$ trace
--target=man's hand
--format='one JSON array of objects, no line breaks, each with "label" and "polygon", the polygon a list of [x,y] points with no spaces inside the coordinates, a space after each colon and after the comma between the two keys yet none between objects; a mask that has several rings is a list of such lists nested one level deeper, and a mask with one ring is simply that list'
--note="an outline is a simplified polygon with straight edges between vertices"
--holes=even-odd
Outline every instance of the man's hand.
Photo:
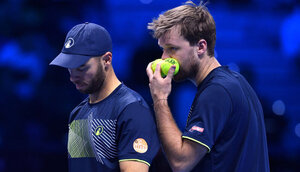
[{"label": "man's hand", "polygon": [[164,78],[162,78],[161,73],[161,62],[157,64],[156,69],[154,72],[152,71],[151,66],[152,63],[149,63],[146,70],[149,80],[149,85],[151,94],[153,101],[154,102],[158,101],[162,99],[167,99],[171,91],[171,87],[172,79],[176,66],[174,65],[171,67],[169,71],[167,76]]}]

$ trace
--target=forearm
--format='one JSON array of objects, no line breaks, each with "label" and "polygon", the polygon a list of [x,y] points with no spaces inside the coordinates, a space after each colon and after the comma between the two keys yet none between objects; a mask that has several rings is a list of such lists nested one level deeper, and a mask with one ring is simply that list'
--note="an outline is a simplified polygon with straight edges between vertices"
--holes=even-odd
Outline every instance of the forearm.
[{"label": "forearm", "polygon": [[182,148],[183,148],[182,135],[181,131],[179,130],[170,110],[167,100],[160,100],[155,102],[154,103],[154,109],[156,117],[157,125],[159,136],[162,141],[162,146],[171,166],[176,166],[177,163],[184,160],[184,155],[185,155]]}]

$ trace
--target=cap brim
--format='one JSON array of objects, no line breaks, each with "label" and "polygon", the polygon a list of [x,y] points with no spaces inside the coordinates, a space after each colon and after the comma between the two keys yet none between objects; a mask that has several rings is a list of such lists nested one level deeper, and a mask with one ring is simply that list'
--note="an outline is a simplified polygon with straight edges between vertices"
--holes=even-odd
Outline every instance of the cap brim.
[{"label": "cap brim", "polygon": [[51,65],[55,65],[66,68],[76,68],[84,64],[92,57],[88,56],[80,55],[69,54],[61,53],[49,64]]}]

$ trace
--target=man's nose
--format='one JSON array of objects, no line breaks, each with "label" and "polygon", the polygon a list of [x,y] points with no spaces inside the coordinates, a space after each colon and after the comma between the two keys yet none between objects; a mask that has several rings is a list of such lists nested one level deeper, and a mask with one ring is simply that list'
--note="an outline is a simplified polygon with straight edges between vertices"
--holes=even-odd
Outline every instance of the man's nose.
[{"label": "man's nose", "polygon": [[163,58],[163,60],[170,57],[170,56],[167,52],[163,51],[163,53],[161,57],[162,60]]},{"label": "man's nose", "polygon": [[75,82],[75,81],[79,80],[80,76],[78,72],[74,69],[69,69],[70,76],[70,80],[71,82]]}]

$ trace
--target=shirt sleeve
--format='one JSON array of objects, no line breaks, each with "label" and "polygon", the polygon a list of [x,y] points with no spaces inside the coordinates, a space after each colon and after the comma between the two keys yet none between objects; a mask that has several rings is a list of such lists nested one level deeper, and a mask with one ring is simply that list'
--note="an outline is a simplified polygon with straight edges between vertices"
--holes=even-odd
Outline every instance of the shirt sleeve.
[{"label": "shirt sleeve", "polygon": [[141,162],[145,163],[150,166],[151,163],[158,151],[160,146],[158,138],[154,116],[148,107],[146,107],[139,102],[135,102],[130,104],[124,109],[119,118],[117,123],[118,127],[117,131],[119,134],[118,148],[119,156],[118,154],[119,161],[123,161],[132,160]]},{"label": "shirt sleeve", "polygon": [[210,85],[206,87],[194,101],[192,106],[190,112],[185,130],[182,136],[183,138],[191,140],[196,142],[206,147],[210,151],[219,136],[223,130],[232,108],[231,98],[226,90],[223,86],[219,85]]}]

